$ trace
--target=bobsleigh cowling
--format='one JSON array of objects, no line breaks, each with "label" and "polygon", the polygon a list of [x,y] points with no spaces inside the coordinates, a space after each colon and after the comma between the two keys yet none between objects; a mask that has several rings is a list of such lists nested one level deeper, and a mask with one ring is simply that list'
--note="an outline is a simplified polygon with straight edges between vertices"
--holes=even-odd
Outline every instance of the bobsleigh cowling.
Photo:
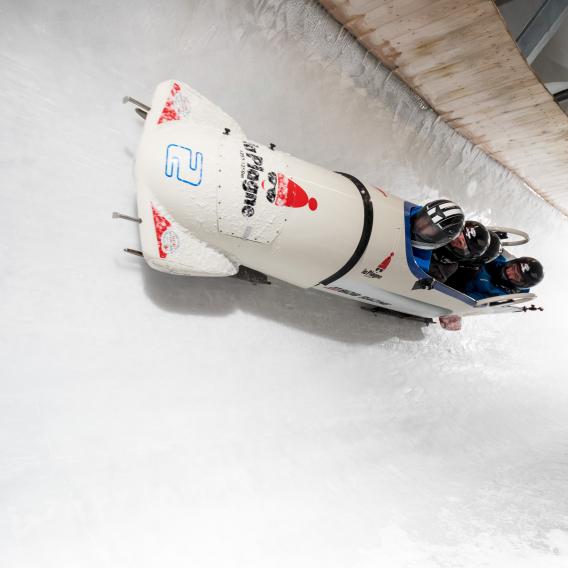
[{"label": "bobsleigh cowling", "polygon": [[477,301],[431,278],[417,263],[410,239],[410,213],[414,205],[380,189],[363,183],[350,174],[331,171],[248,139],[236,121],[192,88],[179,81],[167,81],[157,87],[150,108],[141,112],[146,120],[135,163],[138,209],[142,255],[151,268],[180,275],[213,277],[232,276],[243,266],[303,288],[313,288],[384,309],[429,319],[453,314],[463,316],[515,309],[516,304],[533,299],[535,294],[516,294]]}]

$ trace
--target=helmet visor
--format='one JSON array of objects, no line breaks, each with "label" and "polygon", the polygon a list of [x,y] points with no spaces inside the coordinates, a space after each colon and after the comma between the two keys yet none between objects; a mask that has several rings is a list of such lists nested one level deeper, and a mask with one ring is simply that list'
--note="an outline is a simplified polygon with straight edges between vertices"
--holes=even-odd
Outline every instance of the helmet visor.
[{"label": "helmet visor", "polygon": [[525,286],[525,281],[518,263],[513,262],[506,265],[503,270],[504,275],[509,282],[516,286],[521,287]]},{"label": "helmet visor", "polygon": [[503,268],[503,275],[513,285],[520,288],[529,288],[539,283],[542,279],[542,270],[538,270],[539,266],[534,266],[524,258],[520,258],[506,264]]},{"label": "helmet visor", "polygon": [[443,246],[449,243],[461,229],[461,225],[459,221],[447,223],[447,227],[438,222],[436,217],[432,218],[427,209],[423,208],[419,213],[412,218],[411,225],[412,245],[421,249],[432,250]]}]

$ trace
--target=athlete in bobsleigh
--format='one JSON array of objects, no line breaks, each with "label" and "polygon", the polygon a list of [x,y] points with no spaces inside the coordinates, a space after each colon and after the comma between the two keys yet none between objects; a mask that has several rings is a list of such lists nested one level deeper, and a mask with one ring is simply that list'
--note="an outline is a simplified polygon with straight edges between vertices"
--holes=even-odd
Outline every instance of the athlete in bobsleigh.
[{"label": "athlete in bobsleigh", "polygon": [[531,257],[524,257],[508,259],[501,254],[496,260],[481,267],[476,276],[466,283],[464,287],[464,292],[475,299],[482,299],[486,297],[529,292],[531,288],[540,283],[544,276],[543,266],[538,260]]},{"label": "athlete in bobsleigh", "polygon": [[[488,229],[478,221],[469,220],[464,222],[463,212],[449,200],[441,199],[428,204],[411,215],[411,231],[414,256],[421,267],[439,282],[443,282],[477,300],[493,297],[530,292],[530,288],[541,282],[544,275],[541,263],[532,257],[515,258],[503,255],[503,248],[499,234],[506,236],[503,232],[499,233]],[[448,329],[458,329],[461,324],[461,319],[450,316],[439,321]],[[437,237],[430,242],[423,235],[436,235],[435,225],[445,233],[445,237]],[[445,246],[438,245],[453,236]],[[461,231],[454,237],[455,231],[461,226]],[[422,251],[433,249],[431,253]]]},{"label": "athlete in bobsleigh", "polygon": [[118,216],[139,222],[141,250],[126,249],[143,257],[150,266],[158,270],[187,276],[220,277],[250,274],[258,281],[270,276],[303,288],[310,288],[359,301],[375,310],[388,311],[429,322],[476,314],[517,310],[516,305],[534,298],[534,294],[522,291],[478,299],[444,284],[428,274],[433,251],[458,239],[464,225],[463,211],[453,203],[444,199],[420,207],[361,181],[351,174],[328,170],[248,139],[235,121],[203,96],[179,81],[168,81],[157,86],[151,108],[127,97],[146,122],[136,158],[135,173],[138,202],[138,217]]}]

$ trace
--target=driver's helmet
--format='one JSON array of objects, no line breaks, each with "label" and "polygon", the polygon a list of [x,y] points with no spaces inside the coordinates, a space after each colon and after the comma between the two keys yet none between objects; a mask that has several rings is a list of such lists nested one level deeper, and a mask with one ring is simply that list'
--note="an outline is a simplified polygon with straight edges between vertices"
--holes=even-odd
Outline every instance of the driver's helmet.
[{"label": "driver's helmet", "polygon": [[477,257],[469,261],[464,261],[466,264],[474,266],[481,266],[484,264],[491,262],[501,255],[503,250],[503,247],[500,239],[496,232],[489,230],[490,240],[489,244],[487,248],[484,253]]},{"label": "driver's helmet", "polygon": [[463,227],[465,219],[463,211],[458,205],[447,199],[439,199],[428,203],[421,208],[411,219],[411,243],[415,248],[430,250],[438,248],[447,244],[459,234]]},{"label": "driver's helmet", "polygon": [[465,222],[462,233],[451,241],[444,250],[448,252],[448,255],[459,262],[465,261],[469,262],[477,259],[485,253],[490,243],[490,236],[489,232],[485,226],[479,222],[471,220]]},{"label": "driver's helmet", "polygon": [[499,271],[501,280],[508,285],[512,285],[518,288],[529,288],[534,286],[541,282],[544,276],[543,266],[538,260],[531,257],[520,257],[509,261],[504,264]]}]

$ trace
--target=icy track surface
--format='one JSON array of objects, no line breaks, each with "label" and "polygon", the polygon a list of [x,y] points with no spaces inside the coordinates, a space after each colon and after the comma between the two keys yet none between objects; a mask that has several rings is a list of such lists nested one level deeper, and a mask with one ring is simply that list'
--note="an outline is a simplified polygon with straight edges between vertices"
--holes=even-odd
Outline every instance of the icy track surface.
[{"label": "icy track surface", "polygon": [[[2,219],[0,226],[0,566],[4,568],[151,567],[187,566],[203,568],[489,567],[568,567],[568,465],[566,303],[568,225],[566,219],[441,124],[353,42],[315,3],[288,1],[3,1],[0,5],[0,139]],[[537,288],[545,312],[469,318],[460,334],[361,311],[356,303],[283,285],[255,286],[238,281],[186,279],[153,272],[121,248],[138,246],[136,225],[111,219],[112,210],[135,213],[132,164],[143,123],[121,100],[126,93],[148,102],[156,84],[172,77],[188,82],[238,120],[250,137],[332,169],[348,171],[416,203],[441,194],[459,200],[472,218],[529,230],[534,241],[523,250],[543,259],[547,280]]]}]

